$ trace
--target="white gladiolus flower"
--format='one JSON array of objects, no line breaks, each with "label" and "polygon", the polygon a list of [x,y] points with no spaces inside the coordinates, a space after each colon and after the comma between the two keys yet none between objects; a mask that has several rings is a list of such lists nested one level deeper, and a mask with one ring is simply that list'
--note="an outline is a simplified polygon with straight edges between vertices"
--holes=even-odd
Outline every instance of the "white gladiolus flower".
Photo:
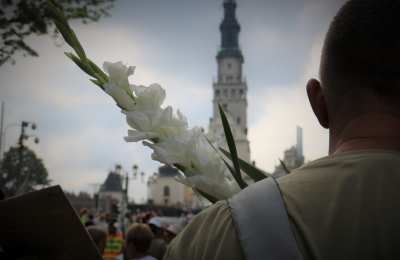
[{"label": "white gladiolus flower", "polygon": [[128,130],[128,136],[123,139],[128,142],[137,142],[143,140],[149,139],[153,139],[157,137],[157,134],[155,133],[146,133],[138,131],[132,130]]},{"label": "white gladiolus flower", "polygon": [[[228,168],[225,164],[218,151],[213,148],[200,128],[188,129],[187,119],[178,111],[175,115],[171,106],[164,108],[162,106],[166,96],[165,90],[159,84],[153,84],[147,87],[143,86],[130,85],[129,78],[134,72],[135,67],[125,65],[121,62],[104,62],[103,67],[109,77],[87,58],[83,49],[67,22],[54,5],[50,5],[56,26],[62,34],[67,42],[75,51],[76,55],[72,53],[65,54],[84,71],[92,77],[91,81],[101,88],[115,100],[126,116],[127,122],[132,129],[128,131],[128,136],[124,139],[129,142],[136,142],[144,140],[143,144],[150,147],[153,151],[152,158],[168,165],[174,166],[185,174],[178,179],[183,183],[209,196],[210,200],[229,198],[240,190],[236,182],[234,182]],[[218,125],[212,125],[218,129],[223,129]]]},{"label": "white gladiolus flower", "polygon": [[196,146],[197,140],[200,136],[200,131],[196,128],[191,130],[184,132],[180,135],[165,139],[156,143],[144,142],[144,145],[148,146],[153,149],[152,159],[156,160],[165,164],[172,165],[179,165],[185,169],[184,172],[187,173],[196,171],[195,165],[193,161],[193,156],[190,155],[196,150]]},{"label": "white gladiolus flower", "polygon": [[189,130],[186,118],[178,111],[174,115],[172,107],[161,108],[166,96],[165,90],[159,84],[153,84],[147,87],[143,86],[129,85],[128,77],[134,73],[134,67],[128,67],[119,62],[114,63],[104,62],[104,69],[109,73],[109,81],[104,87],[105,91],[114,98],[126,116],[127,122],[132,129],[128,131],[128,136],[124,139],[129,142],[137,142],[143,140],[149,140],[142,143],[153,150],[152,158],[165,164],[178,167],[184,174],[179,181],[195,189],[206,193],[218,199],[227,199],[240,190],[238,186],[233,180],[227,167],[222,160],[219,153],[213,149],[200,128],[194,128]]},{"label": "white gladiolus flower", "polygon": [[128,77],[134,73],[135,67],[130,66],[126,66],[121,62],[114,62],[116,63],[108,62],[104,62],[103,65],[104,70],[109,74],[109,80],[127,92],[131,91],[130,90]]},{"label": "white gladiolus flower", "polygon": [[219,199],[225,199],[230,197],[237,192],[239,188],[228,174],[228,170],[216,151],[212,148],[199,128],[195,128],[188,131],[182,136],[167,139],[161,142],[155,143],[144,142],[144,145],[148,146],[153,149],[152,159],[156,160],[169,165],[176,165],[184,171],[186,178],[180,178],[180,181],[192,187],[203,191]]},{"label": "white gladiolus flower", "polygon": [[[185,117],[178,111],[176,117],[173,113],[173,109],[169,106],[164,109],[161,106],[165,98],[165,90],[157,84],[153,84],[148,87],[140,86],[130,86],[135,94],[135,103],[134,108],[125,112],[128,124],[134,129],[139,132],[146,133],[145,135],[141,135],[142,139],[140,139],[140,136],[134,132],[128,133],[126,140],[133,141],[137,141],[147,139],[152,139],[156,138],[161,140],[175,136],[180,135],[187,130],[187,122]],[[143,138],[147,136],[152,136],[152,138]]]},{"label": "white gladiolus flower", "polygon": [[[164,109],[151,110],[145,111],[134,110],[125,112],[127,119],[127,123],[134,129],[139,132],[146,133],[160,140],[163,140],[175,136],[183,134],[187,128],[187,123],[185,118],[178,112],[177,116],[173,115],[172,108],[168,107]],[[128,138],[130,135],[128,132]]]},{"label": "white gladiolus flower", "polygon": [[105,84],[104,89],[110,96],[112,96],[119,106],[123,109],[128,111],[134,109],[135,102],[132,91],[130,88],[129,83],[128,77],[134,73],[134,67],[129,67],[125,66],[122,62],[110,63],[112,62],[104,62],[103,67],[105,71],[109,74],[109,82]]},{"label": "white gladiolus flower", "polygon": [[127,94],[125,90],[124,90],[118,86],[113,82],[109,82],[104,85],[104,91],[112,97],[114,98],[114,99],[121,108],[128,111],[134,109],[135,107],[135,102],[133,98]]},{"label": "white gladiolus flower", "polygon": [[141,111],[153,111],[159,109],[164,101],[166,96],[165,90],[159,85],[157,84],[152,84],[148,87],[142,86],[130,85],[130,89],[134,92],[136,99],[135,97],[136,105],[136,110]]}]

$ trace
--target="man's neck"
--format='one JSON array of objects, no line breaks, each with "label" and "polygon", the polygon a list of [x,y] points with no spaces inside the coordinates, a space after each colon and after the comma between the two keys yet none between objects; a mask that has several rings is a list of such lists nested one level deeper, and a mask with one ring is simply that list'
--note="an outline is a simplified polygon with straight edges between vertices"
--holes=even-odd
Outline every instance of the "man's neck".
[{"label": "man's neck", "polygon": [[330,141],[331,139],[330,148],[330,154],[337,154],[345,152],[374,149],[383,150],[395,150],[400,151],[400,117],[398,116],[377,113],[375,114],[371,114],[363,115],[352,120],[340,131],[331,131]]}]

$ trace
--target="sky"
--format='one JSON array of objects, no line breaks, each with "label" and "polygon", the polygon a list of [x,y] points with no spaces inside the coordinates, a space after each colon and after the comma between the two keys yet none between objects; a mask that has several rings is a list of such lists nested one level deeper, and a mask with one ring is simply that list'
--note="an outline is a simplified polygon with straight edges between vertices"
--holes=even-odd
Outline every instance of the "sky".
[{"label": "sky", "polygon": [[[27,131],[41,138],[38,145],[29,140],[27,144],[44,161],[53,184],[60,184],[64,190],[94,192],[117,162],[127,171],[132,172],[132,165],[136,164],[148,176],[157,171],[160,164],[151,160],[149,149],[139,144],[124,142],[128,127],[124,118],[112,99],[88,81],[88,76],[82,72],[64,56],[63,52],[72,50],[66,45],[47,36],[35,36],[28,39],[30,45],[40,53],[38,58],[17,57],[16,65],[7,64],[0,67],[0,101],[6,102],[5,126],[26,120],[37,123],[37,129]],[[248,100],[249,134],[252,159],[256,161],[257,166],[270,172],[283,156],[283,151],[296,143],[296,125],[304,128],[304,152],[307,162],[327,155],[328,145],[328,132],[319,126],[310,108],[305,91],[306,81],[312,77],[318,78],[318,67],[323,40],[330,22],[345,0],[238,0],[237,18],[241,26],[240,44],[245,60],[243,69],[248,85]],[[152,83],[159,83],[166,89],[167,97],[165,104],[181,110],[188,119],[190,126],[200,126],[207,128],[212,111],[212,83],[217,71],[215,56],[220,44],[219,26],[223,15],[222,0],[117,0],[110,12],[112,16],[88,25],[73,21],[72,26],[89,56],[100,66],[105,61],[121,61],[128,65],[136,66],[135,74],[129,78],[132,84],[148,85]],[[139,180],[130,180],[130,196],[137,202],[144,202],[147,196],[146,185]],[[4,151],[17,142],[19,131],[18,127],[7,127]]]}]

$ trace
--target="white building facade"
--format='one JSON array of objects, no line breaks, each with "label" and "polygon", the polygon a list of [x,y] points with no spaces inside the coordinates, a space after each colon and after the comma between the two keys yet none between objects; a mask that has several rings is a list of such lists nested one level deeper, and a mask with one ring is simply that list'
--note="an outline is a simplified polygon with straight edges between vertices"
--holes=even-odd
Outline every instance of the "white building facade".
[{"label": "white building facade", "polygon": [[177,170],[171,167],[167,166],[163,166],[159,168],[157,176],[150,179],[148,183],[148,194],[149,202],[155,205],[161,206],[182,207],[180,208],[195,209],[201,207],[200,201],[194,193],[191,188],[176,181],[175,178],[180,174]]}]

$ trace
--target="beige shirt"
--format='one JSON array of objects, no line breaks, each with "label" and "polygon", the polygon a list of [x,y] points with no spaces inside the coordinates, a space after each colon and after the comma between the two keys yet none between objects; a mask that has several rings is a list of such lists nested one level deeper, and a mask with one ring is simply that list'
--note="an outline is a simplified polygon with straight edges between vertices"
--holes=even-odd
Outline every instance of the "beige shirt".
[{"label": "beige shirt", "polygon": [[[306,165],[294,171],[289,175],[278,179],[288,211],[305,259],[331,260],[346,259],[400,259],[400,153],[385,151],[363,151],[343,154],[320,159]],[[191,259],[196,260],[210,260],[214,259],[235,260],[244,259],[243,253],[237,237],[229,207],[225,201],[221,201],[203,211],[194,218],[191,224],[182,231],[171,243],[164,259],[171,260]]]}]

